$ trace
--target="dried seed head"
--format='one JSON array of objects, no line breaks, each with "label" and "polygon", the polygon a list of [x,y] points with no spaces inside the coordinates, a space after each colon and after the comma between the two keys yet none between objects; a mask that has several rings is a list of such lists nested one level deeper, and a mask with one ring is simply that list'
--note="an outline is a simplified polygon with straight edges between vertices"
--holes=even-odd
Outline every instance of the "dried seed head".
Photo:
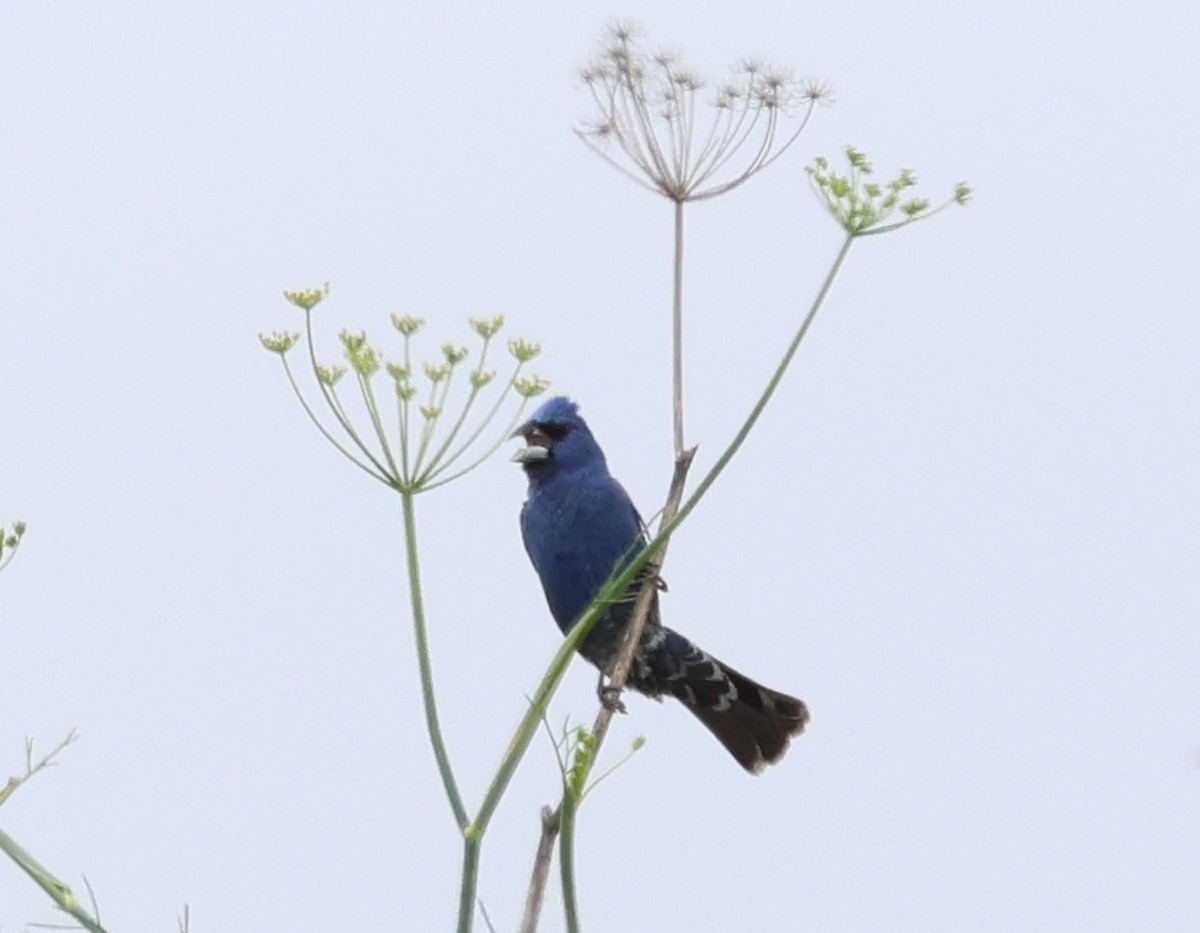
[{"label": "dried seed head", "polygon": [[[637,40],[635,29],[624,24],[609,28],[596,58],[580,72],[598,112],[577,134],[600,155],[645,187],[676,202],[714,197],[741,184],[779,157],[795,140],[816,103],[829,97],[827,88],[812,81],[798,82],[785,70],[768,68],[756,61],[744,60],[737,66],[733,79],[721,84],[708,100],[712,111],[705,121],[698,96],[708,83],[670,51],[647,52]],[[793,132],[783,131],[781,121],[799,105],[802,112]]]}]

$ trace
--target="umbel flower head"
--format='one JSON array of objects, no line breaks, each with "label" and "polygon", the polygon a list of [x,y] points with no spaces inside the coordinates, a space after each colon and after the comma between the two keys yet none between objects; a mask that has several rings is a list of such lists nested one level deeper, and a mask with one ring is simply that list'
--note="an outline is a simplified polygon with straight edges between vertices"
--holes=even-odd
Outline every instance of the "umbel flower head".
[{"label": "umbel flower head", "polygon": [[960,182],[954,188],[951,196],[934,208],[928,198],[912,196],[910,189],[917,185],[916,175],[911,169],[900,169],[893,178],[885,182],[875,180],[873,164],[864,152],[848,145],[845,149],[847,169],[839,172],[825,157],[819,157],[806,168],[813,190],[823,202],[829,212],[850,237],[858,237],[889,232],[934,215],[952,204],[965,205],[972,196],[972,188],[965,182]]},{"label": "umbel flower head", "polygon": [[591,95],[599,115],[577,135],[604,159],[643,186],[674,201],[693,201],[715,197],[737,186],[772,163],[795,141],[818,102],[831,98],[830,90],[819,82],[795,80],[789,72],[746,59],[735,68],[730,79],[712,87],[669,51],[648,52],[639,42],[636,30],[626,23],[609,27],[597,57],[579,72]]},{"label": "umbel flower head", "polygon": [[[364,330],[342,329],[339,334],[344,364],[318,362],[314,348],[313,309],[330,294],[327,282],[323,287],[284,291],[284,298],[304,312],[308,367],[329,412],[323,419],[307,401],[289,361],[289,353],[302,337],[297,331],[275,331],[258,335],[264,348],[280,357],[291,385],[310,419],[341,453],[370,475],[399,491],[410,494],[444,484],[484,462],[511,433],[530,399],[544,391],[550,383],[539,376],[526,374],[523,368],[540,353],[540,345],[517,337],[507,341],[512,370],[506,380],[496,382],[497,371],[487,367],[489,351],[504,322],[503,315],[470,319],[469,325],[480,345],[475,355],[467,346],[445,341],[434,359],[413,362],[413,342],[425,321],[413,315],[391,314],[391,322],[401,341],[397,360],[387,359]],[[357,387],[368,424],[364,430],[354,423],[338,390],[345,376]],[[516,413],[488,447],[478,441],[508,400],[516,399]],[[395,416],[385,418],[375,386],[381,373],[392,386],[386,397],[396,408]],[[488,386],[499,386],[499,392],[482,414],[476,408]],[[451,390],[464,382],[460,373],[467,372],[459,404]]]}]

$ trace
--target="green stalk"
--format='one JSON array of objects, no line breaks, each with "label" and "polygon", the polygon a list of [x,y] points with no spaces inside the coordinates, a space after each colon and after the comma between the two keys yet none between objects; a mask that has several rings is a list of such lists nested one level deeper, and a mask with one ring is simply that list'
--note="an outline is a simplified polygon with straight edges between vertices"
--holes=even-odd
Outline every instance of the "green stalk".
[{"label": "green stalk", "polygon": [[[422,464],[432,429],[433,419],[427,418],[422,411],[423,422],[420,432],[416,454],[413,461],[412,471],[414,476],[420,476],[422,469]],[[428,409],[436,408],[437,395],[437,383],[431,382],[429,393],[424,406],[418,406]]]},{"label": "green stalk", "polygon": [[[482,387],[473,384],[471,390],[458,418],[443,442],[430,460],[423,474],[419,477],[418,482],[422,485],[436,472],[444,457],[465,423],[473,406],[481,391]],[[478,364],[472,368],[471,372],[483,372],[483,368],[486,364],[487,354],[491,338],[484,338]],[[505,396],[501,395],[501,401]]]},{"label": "green stalk", "polygon": [[[501,445],[511,439],[512,433],[517,426],[529,402],[529,398],[523,398],[507,426],[498,436],[497,440],[480,454],[466,466],[447,476],[432,481],[433,474],[425,474],[429,478],[421,481],[426,491],[451,482],[473,470],[492,456]],[[443,468],[447,468],[468,450],[483,428],[495,416],[495,407],[480,427],[455,453],[448,458]]]},{"label": "green stalk", "polygon": [[[408,454],[409,442],[409,400],[398,395],[398,405],[397,412],[399,431],[401,458],[401,476],[406,483],[412,481]],[[411,358],[410,335],[404,334],[404,356],[403,367],[408,374],[406,381],[411,385],[413,381]]]},{"label": "green stalk", "polygon": [[[514,386],[525,363],[518,361],[517,365],[507,382],[500,392],[491,408],[470,435],[447,460],[447,466],[456,460],[470,448],[491,422],[506,400],[509,392]],[[469,471],[489,456],[508,438],[507,430],[500,440],[485,454],[470,466],[434,484],[428,485],[427,488],[446,483]],[[429,473],[422,478],[423,486],[434,474]],[[520,410],[527,404],[528,398],[522,399]]]},{"label": "green stalk", "polygon": [[394,459],[388,437],[383,425],[376,397],[369,376],[362,373],[356,369],[355,373],[368,415],[390,472],[386,474],[394,480],[401,478]]},{"label": "green stalk", "polygon": [[[664,522],[657,535],[653,538],[639,557],[645,556],[647,552],[657,553],[677,527],[684,521],[731,461],[747,438],[776,391],[833,283],[855,238],[851,233],[845,238],[808,311],[747,418],[733,439],[699,483],[693,493],[679,508],[676,514],[669,520]],[[581,786],[586,786],[586,781],[596,760],[601,736],[597,736],[597,746],[587,764],[581,779]],[[634,562],[639,566],[646,561]],[[623,573],[617,582],[624,578]]]},{"label": "green stalk", "polygon": [[593,603],[564,639],[537,688],[502,758],[501,763],[486,792],[479,810],[468,831],[482,837],[526,750],[541,723],[549,703],[575,651],[600,617],[604,608],[612,598],[631,582],[636,573],[652,554],[649,548],[632,561],[629,567],[602,589]]},{"label": "green stalk", "polygon": [[[320,391],[339,424],[360,450],[374,469],[382,476],[387,476],[387,470],[375,457],[368,447],[362,442],[349,419],[337,401],[333,387],[325,384],[319,377],[319,364],[316,358],[311,309],[305,309],[305,332],[309,361]],[[322,428],[322,433],[340,449],[340,445]],[[317,426],[321,428],[315,417],[310,414]],[[293,386],[299,397],[299,392],[293,382]]]},{"label": "green stalk", "polygon": [[565,787],[560,810],[560,827],[559,854],[562,894],[565,920],[568,933],[579,933],[578,907],[576,894],[574,857],[575,819],[578,801],[574,791],[569,787]]},{"label": "green stalk", "polygon": [[106,933],[105,928],[79,905],[70,887],[56,877],[21,847],[7,834],[0,830],[0,850],[9,856],[54,902],[58,907],[79,922],[82,927],[92,933]]},{"label": "green stalk", "polygon": [[522,758],[544,717],[550,701],[575,652],[610,604],[621,597],[642,569],[659,550],[678,522],[673,522],[653,538],[629,563],[619,574],[611,578],[597,594],[588,608],[566,635],[529,702],[529,707],[518,725],[475,818],[467,831],[482,837]]},{"label": "green stalk", "polygon": [[387,478],[359,460],[339,442],[321,422],[301,392],[285,355],[279,355],[287,378],[292,390],[310,421],[333,447],[354,465],[375,479],[388,484]]},{"label": "green stalk", "polygon": [[443,739],[437,711],[420,579],[414,511],[414,492],[401,489],[408,577],[417,657],[427,730],[443,786],[455,819],[460,828],[467,830],[469,820],[458,789]]},{"label": "green stalk", "polygon": [[668,535],[686,518],[736,454],[757,422],[779,385],[829,291],[855,239],[856,234],[847,234],[817,294],[797,331],[751,412],[731,442],[680,509],[676,516],[663,528],[651,543],[655,544]]},{"label": "green stalk", "polygon": [[460,889],[459,911],[457,933],[470,933],[472,928],[475,908],[480,850],[482,839],[474,835],[469,830],[464,833],[464,847],[462,877],[462,883]]}]

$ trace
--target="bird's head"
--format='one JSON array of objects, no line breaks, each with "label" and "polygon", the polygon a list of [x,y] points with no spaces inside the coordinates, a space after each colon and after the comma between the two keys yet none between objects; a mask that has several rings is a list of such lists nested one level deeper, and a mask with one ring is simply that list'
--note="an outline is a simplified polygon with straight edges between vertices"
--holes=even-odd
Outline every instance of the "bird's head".
[{"label": "bird's head", "polygon": [[540,479],[591,467],[606,468],[604,455],[583,418],[579,415],[577,404],[562,395],[545,401],[522,426],[516,430],[512,437],[523,437],[526,445],[513,455],[513,461],[521,463],[532,482]]}]

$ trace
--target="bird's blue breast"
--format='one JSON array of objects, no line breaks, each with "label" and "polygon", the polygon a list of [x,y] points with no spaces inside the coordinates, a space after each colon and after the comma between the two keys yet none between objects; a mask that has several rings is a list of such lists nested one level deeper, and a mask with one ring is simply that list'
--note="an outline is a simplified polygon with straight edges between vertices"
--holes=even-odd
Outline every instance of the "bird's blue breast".
[{"label": "bird's blue breast", "polygon": [[539,576],[553,617],[564,632],[570,629],[618,564],[636,554],[642,531],[635,510],[623,488],[605,471],[580,471],[576,473],[556,476],[550,481],[531,487],[529,497],[521,512],[521,528],[526,549]]}]

